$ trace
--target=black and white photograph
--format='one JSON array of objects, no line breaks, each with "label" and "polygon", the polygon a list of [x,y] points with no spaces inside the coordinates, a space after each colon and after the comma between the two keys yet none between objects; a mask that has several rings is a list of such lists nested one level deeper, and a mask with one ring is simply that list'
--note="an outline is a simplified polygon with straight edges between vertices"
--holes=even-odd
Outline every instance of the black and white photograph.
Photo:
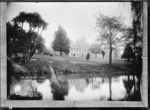
[{"label": "black and white photograph", "polygon": [[78,101],[76,102],[96,101],[100,103],[103,102],[132,102],[142,102],[146,95],[148,92],[143,90],[147,90],[148,80],[144,80],[144,77],[148,77],[147,62],[147,37],[146,22],[144,22],[145,17],[143,12],[144,8],[144,2],[140,1],[136,2],[8,2],[6,5],[5,16],[6,38],[4,38],[6,41],[5,47],[6,53],[5,60],[6,58],[6,88],[7,100],[12,101],[56,101],[62,101],[73,102]]}]

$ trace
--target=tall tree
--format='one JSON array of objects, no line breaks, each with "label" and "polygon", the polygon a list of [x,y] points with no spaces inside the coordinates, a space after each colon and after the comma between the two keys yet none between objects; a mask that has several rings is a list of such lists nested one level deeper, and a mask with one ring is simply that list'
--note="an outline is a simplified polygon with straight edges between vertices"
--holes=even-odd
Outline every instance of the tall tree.
[{"label": "tall tree", "polygon": [[[7,23],[7,35],[9,47],[12,48],[13,52],[17,55],[18,52],[22,53],[23,57],[23,61],[25,62],[30,61],[31,57],[34,55],[36,50],[39,45],[43,45],[44,44],[44,40],[41,35],[42,31],[46,29],[47,25],[47,24],[41,17],[38,13],[30,13],[20,12],[19,15],[14,18],[13,19],[13,20]],[[29,26],[29,30],[25,29],[24,25],[26,22]],[[40,31],[41,28],[41,33]],[[10,47],[13,46],[15,47]],[[11,52],[10,50],[9,52]],[[12,31],[13,30],[15,31]]]},{"label": "tall tree", "polygon": [[[139,44],[139,41],[142,41],[142,34],[141,36],[142,32],[141,26],[142,28],[141,24],[142,20],[141,16],[142,18],[143,3],[142,1],[134,1],[132,2],[131,3],[131,9],[133,13],[133,20],[132,25],[133,29],[132,34],[133,32],[133,45],[134,49],[133,47],[134,53],[134,55],[135,56],[136,52],[136,47],[137,47],[140,48],[138,47],[142,48],[142,45],[138,46],[137,44]],[[134,62],[135,61],[135,57],[134,56]]]},{"label": "tall tree", "polygon": [[98,18],[97,16],[96,19],[96,26],[99,30],[99,34],[100,34],[99,38],[102,39],[103,43],[104,41],[106,46],[107,45],[110,51],[109,52],[109,63],[111,66],[112,62],[112,54],[113,50],[117,48],[119,46],[123,45],[122,39],[123,41],[124,39],[124,37],[123,37],[121,32],[123,28],[123,23],[122,25],[120,17],[107,16],[100,13],[99,14]]},{"label": "tall tree", "polygon": [[67,54],[68,54],[70,49],[70,41],[68,37],[67,38],[67,34],[65,30],[60,26],[59,26],[57,31],[55,32],[54,37],[55,37],[52,43],[52,47],[54,50],[55,51],[59,51],[60,53],[61,56],[63,51],[64,53]]}]

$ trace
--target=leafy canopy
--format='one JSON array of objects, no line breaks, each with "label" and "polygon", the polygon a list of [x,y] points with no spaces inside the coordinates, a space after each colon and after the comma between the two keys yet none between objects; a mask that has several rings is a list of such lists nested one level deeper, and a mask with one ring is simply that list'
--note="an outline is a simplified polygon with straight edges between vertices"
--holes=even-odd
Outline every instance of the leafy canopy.
[{"label": "leafy canopy", "polygon": [[96,43],[93,43],[90,47],[90,51],[95,54],[101,54],[102,50],[101,49],[101,45]]},{"label": "leafy canopy", "polygon": [[124,29],[123,23],[121,22],[121,18],[119,17],[111,16],[107,16],[100,13],[99,14],[98,18],[96,15],[96,26],[98,30],[99,34],[98,41],[103,42],[102,44],[104,44],[107,49],[108,47],[110,51],[109,54],[109,63],[111,66],[112,62],[112,51],[120,46],[121,46],[125,43],[123,42],[124,38],[122,32]]},{"label": "leafy canopy", "polygon": [[123,58],[130,60],[132,58],[134,58],[134,54],[132,49],[130,45],[128,44],[127,44],[122,55],[122,59]]},{"label": "leafy canopy", "polygon": [[[39,32],[39,28],[43,30],[41,32],[46,29],[47,25],[47,24],[41,17],[38,13],[32,13],[20,12],[18,16],[17,16],[7,23],[7,34],[8,52],[8,56],[12,56],[10,55],[15,54],[17,58],[18,57],[17,53],[22,53],[23,58],[24,62],[29,61],[30,59],[34,54],[36,50],[36,49],[40,49],[44,48],[44,40]],[[27,31],[25,30],[24,25],[26,22],[29,26],[29,30]],[[38,31],[34,31],[37,29]]]},{"label": "leafy canopy", "polygon": [[65,30],[60,26],[59,26],[57,31],[56,31],[54,35],[54,39],[52,43],[52,47],[54,50],[55,51],[60,51],[60,53],[63,52],[66,54],[68,54],[70,49],[70,41],[68,37],[67,38],[67,34]]},{"label": "leafy canopy", "polygon": [[118,46],[122,46],[123,44],[123,42],[122,42],[124,39],[122,32],[123,32],[125,27],[121,21],[121,18],[120,17],[108,16],[104,15],[100,13],[99,14],[98,18],[97,16],[96,19],[96,26],[98,30],[99,34],[99,36],[97,40],[104,43],[107,48],[110,48],[111,45],[113,50],[114,49],[118,47]]}]

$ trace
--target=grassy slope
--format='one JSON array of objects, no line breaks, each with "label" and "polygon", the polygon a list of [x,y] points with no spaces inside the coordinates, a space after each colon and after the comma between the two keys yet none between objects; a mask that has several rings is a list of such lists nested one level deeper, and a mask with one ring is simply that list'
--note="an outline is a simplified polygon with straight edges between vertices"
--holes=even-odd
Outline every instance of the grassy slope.
[{"label": "grassy slope", "polygon": [[[44,62],[41,66],[47,65],[46,64],[46,62],[51,61],[53,62],[53,66],[56,73],[57,74],[61,74],[66,73],[64,74],[77,73],[83,73],[81,74],[88,73],[92,73],[92,74],[96,73],[100,73],[100,70],[103,74],[102,70],[103,71],[105,71],[104,73],[106,74],[115,75],[111,73],[114,72],[118,72],[120,74],[121,72],[119,71],[124,71],[122,72],[129,71],[134,71],[132,65],[132,63],[130,62],[125,61],[121,60],[113,60],[113,62],[112,66],[109,66],[108,63],[108,59],[94,59],[96,58],[91,59],[88,61],[84,58],[71,57],[61,56],[54,56],[52,57],[44,55],[34,55],[33,58],[42,60],[42,62]],[[30,61],[33,62],[37,62],[37,63],[40,61]],[[118,73],[114,73],[116,74]]]}]

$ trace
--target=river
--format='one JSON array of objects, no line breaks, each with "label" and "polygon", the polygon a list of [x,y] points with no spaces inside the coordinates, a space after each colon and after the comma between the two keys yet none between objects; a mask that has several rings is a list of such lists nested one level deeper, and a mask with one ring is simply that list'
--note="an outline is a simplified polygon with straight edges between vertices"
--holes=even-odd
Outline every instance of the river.
[{"label": "river", "polygon": [[[58,80],[59,86],[53,82],[52,82],[48,79],[42,79],[42,81],[38,81],[37,79],[22,79],[17,83],[11,87],[10,95],[19,96],[19,100],[24,99],[22,98],[26,96],[30,97],[39,96],[36,94],[40,94],[42,96],[40,100],[46,100],[44,99],[55,100],[69,100],[84,101],[88,100],[95,101],[140,101],[140,89],[138,85],[139,80],[136,76],[132,75],[123,75],[111,77],[103,76],[99,75],[95,76],[89,75],[91,76],[79,77],[81,76],[77,74],[75,75],[65,75],[59,76]],[[15,99],[13,96],[12,100]]]}]

